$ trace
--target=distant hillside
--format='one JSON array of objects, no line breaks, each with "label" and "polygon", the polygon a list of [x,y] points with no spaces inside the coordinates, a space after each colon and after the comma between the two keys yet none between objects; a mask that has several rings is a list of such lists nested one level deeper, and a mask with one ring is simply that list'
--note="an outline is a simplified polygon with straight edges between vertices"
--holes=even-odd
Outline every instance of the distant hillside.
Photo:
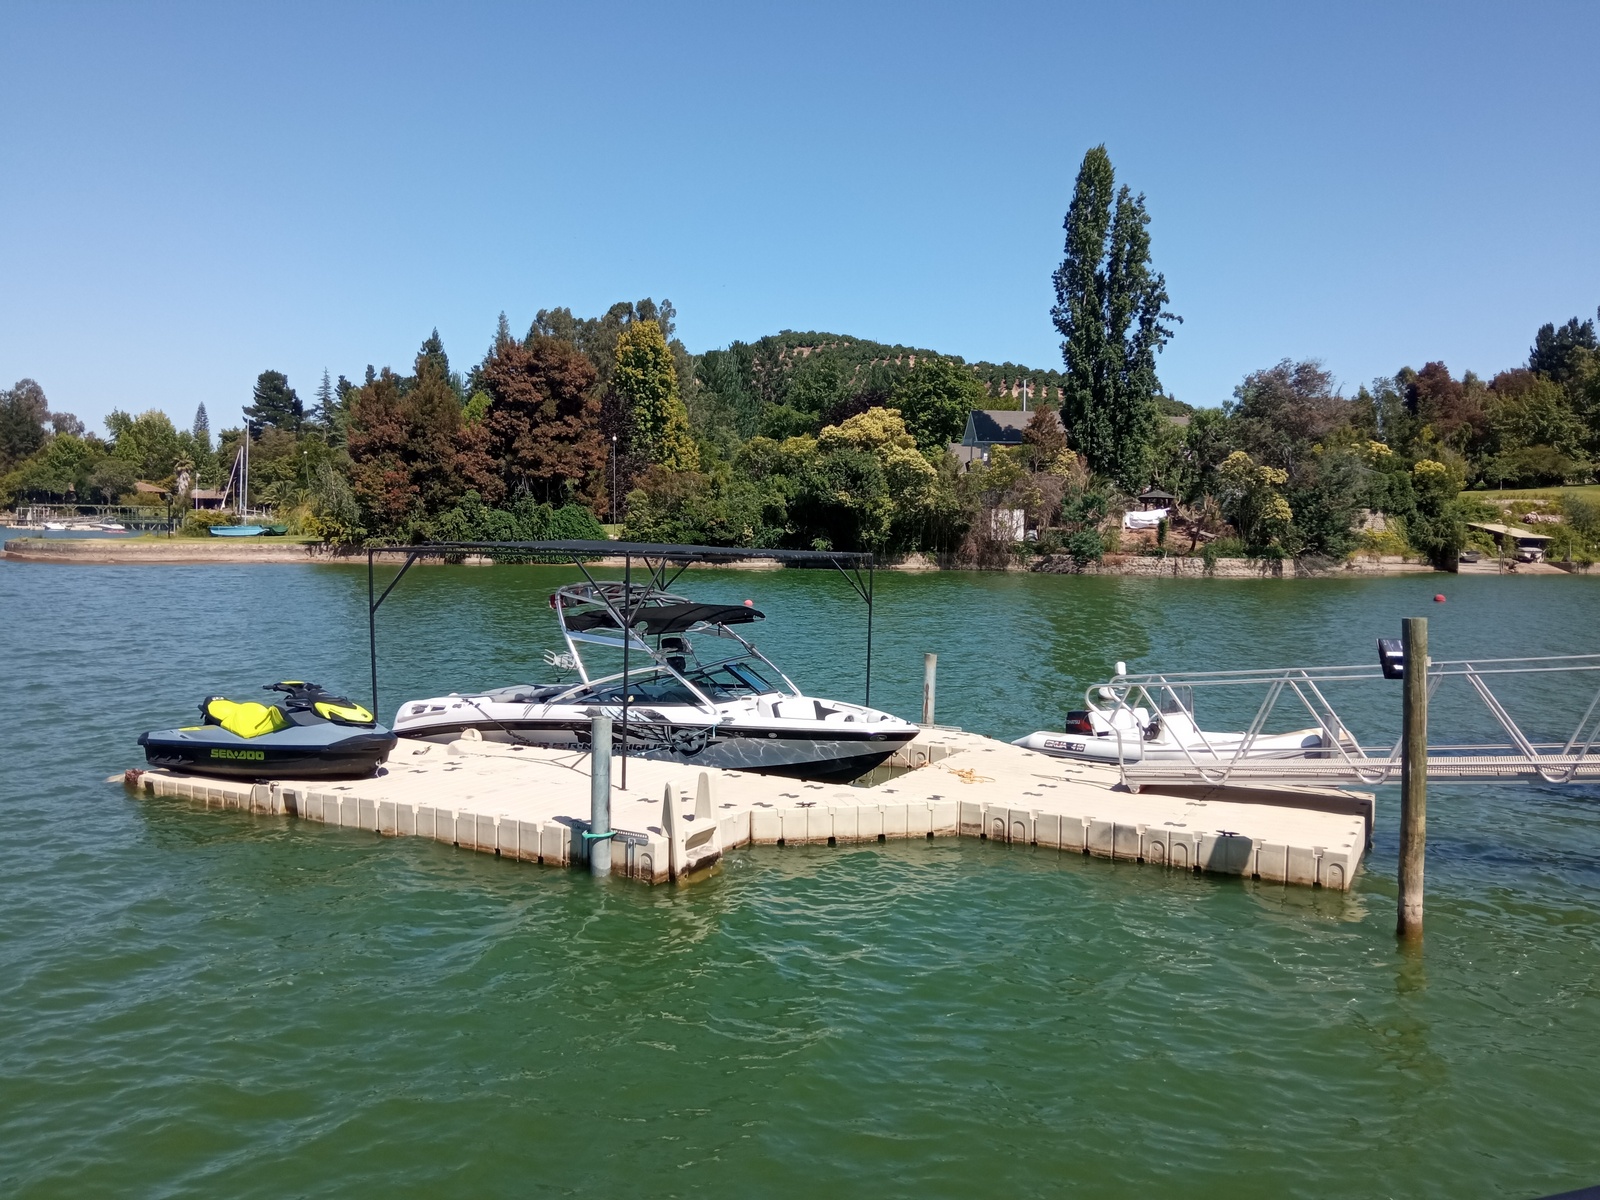
[{"label": "distant hillside", "polygon": [[[909,370],[919,358],[943,357],[968,366],[997,400],[1013,399],[1019,407],[1023,386],[1026,382],[1030,401],[1059,405],[1063,378],[1061,371],[1032,368],[1008,362],[1000,364],[984,361],[967,364],[961,356],[945,354],[930,349],[886,344],[837,333],[784,331],[761,339],[753,345],[760,371],[783,374],[815,356],[832,359],[855,383],[872,379],[875,369]],[[996,407],[1010,406],[1001,402]]]},{"label": "distant hillside", "polygon": [[[939,356],[967,367],[987,391],[991,408],[1021,408],[1025,386],[1030,406],[1060,407],[1065,379],[1061,370],[1030,367],[1014,363],[967,362],[958,355],[943,355],[931,349],[881,343],[840,333],[783,331],[750,343],[736,342],[726,349],[706,352],[696,358],[697,403],[706,424],[721,425],[744,439],[760,431],[777,437],[791,432],[806,432],[886,400],[897,380],[923,359]],[[1175,416],[1191,410],[1175,401],[1163,401],[1163,411]]]}]

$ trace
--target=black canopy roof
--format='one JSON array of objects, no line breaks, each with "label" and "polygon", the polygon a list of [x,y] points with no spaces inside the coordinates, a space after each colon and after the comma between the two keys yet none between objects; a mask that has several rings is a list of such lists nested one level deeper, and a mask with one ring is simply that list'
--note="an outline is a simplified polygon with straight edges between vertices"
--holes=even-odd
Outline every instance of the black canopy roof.
[{"label": "black canopy roof", "polygon": [[[681,633],[698,624],[728,625],[754,622],[765,617],[761,611],[749,606],[685,602],[641,607],[635,617],[635,628],[642,626],[645,633],[651,636]],[[620,629],[616,616],[608,608],[595,608],[567,615],[566,622],[568,629],[575,632],[584,632],[599,629]]]}]

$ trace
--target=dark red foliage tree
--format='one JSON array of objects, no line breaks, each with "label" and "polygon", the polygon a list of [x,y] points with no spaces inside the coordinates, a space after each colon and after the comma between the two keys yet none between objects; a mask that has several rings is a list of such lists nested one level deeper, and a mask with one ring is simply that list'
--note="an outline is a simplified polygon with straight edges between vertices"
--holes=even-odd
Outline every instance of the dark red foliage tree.
[{"label": "dark red foliage tree", "polygon": [[369,528],[374,532],[412,537],[427,537],[429,519],[454,505],[468,489],[476,489],[492,505],[505,494],[490,456],[486,430],[464,423],[460,403],[436,363],[420,355],[417,361],[418,374],[409,390],[402,390],[402,380],[387,368],[371,382],[352,394],[348,440],[353,488],[368,514]]},{"label": "dark red foliage tree", "polygon": [[1424,424],[1431,427],[1440,442],[1460,450],[1482,437],[1488,424],[1481,397],[1482,388],[1470,389],[1462,381],[1456,381],[1443,362],[1428,362],[1405,387],[1405,399],[1408,410]]},{"label": "dark red foliage tree", "polygon": [[560,504],[572,501],[585,504],[598,512],[605,503],[608,444],[600,429],[601,403],[595,392],[596,370],[588,358],[569,342],[537,335],[524,344],[508,339],[499,342],[481,369],[481,379],[492,400],[486,420],[488,451],[506,496],[529,494],[542,502]]}]

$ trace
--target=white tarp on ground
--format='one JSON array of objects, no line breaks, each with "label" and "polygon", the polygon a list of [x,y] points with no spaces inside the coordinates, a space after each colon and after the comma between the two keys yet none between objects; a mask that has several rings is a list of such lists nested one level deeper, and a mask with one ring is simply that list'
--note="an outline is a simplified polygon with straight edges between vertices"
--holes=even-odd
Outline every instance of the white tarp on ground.
[{"label": "white tarp on ground", "polygon": [[1166,508],[1138,511],[1130,511],[1123,514],[1123,530],[1131,530],[1155,529],[1160,521],[1167,518],[1170,510]]}]

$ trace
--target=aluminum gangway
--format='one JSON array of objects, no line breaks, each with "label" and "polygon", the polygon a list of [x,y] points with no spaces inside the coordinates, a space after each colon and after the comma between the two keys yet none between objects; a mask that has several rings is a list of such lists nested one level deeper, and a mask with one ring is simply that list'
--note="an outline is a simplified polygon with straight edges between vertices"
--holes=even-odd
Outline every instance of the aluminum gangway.
[{"label": "aluminum gangway", "polygon": [[[1370,787],[1401,782],[1401,691],[1392,673],[1377,661],[1372,665],[1196,672],[1120,673],[1085,692],[1091,710],[1110,720],[1124,784],[1134,792],[1147,785],[1291,784]],[[1471,739],[1428,744],[1427,773],[1430,783],[1515,782],[1561,785],[1600,782],[1600,654],[1427,662],[1430,714],[1445,700],[1444,724],[1474,726]],[[1259,692],[1259,704],[1244,734],[1206,734],[1196,717],[1197,697],[1226,700],[1236,714],[1245,712]],[[1152,721],[1181,714],[1195,725],[1195,736],[1158,754],[1145,752]],[[1268,750],[1261,745],[1289,714],[1319,739],[1315,747],[1297,751]],[[1368,727],[1360,738],[1334,708],[1329,693],[1353,693],[1354,705],[1340,701]],[[1520,722],[1496,690],[1520,692]]]}]

